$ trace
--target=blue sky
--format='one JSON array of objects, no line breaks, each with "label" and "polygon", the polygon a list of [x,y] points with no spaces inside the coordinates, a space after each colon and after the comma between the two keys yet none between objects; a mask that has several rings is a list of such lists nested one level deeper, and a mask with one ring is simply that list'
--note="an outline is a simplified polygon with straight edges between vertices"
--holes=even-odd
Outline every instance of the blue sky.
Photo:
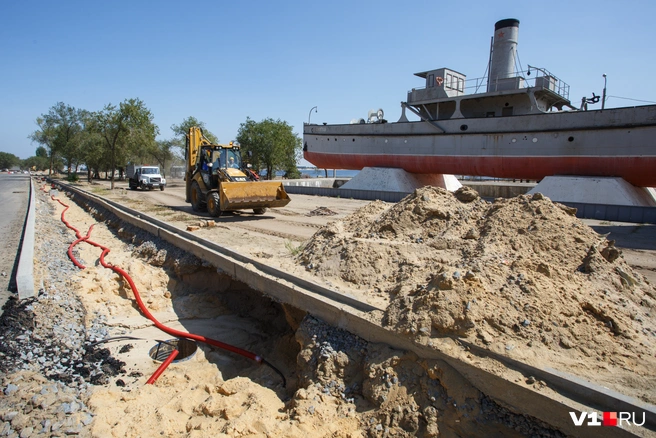
[{"label": "blue sky", "polygon": [[354,118],[366,117],[369,109],[383,108],[387,119],[395,122],[401,114],[400,104],[409,89],[424,85],[413,73],[446,66],[476,79],[485,73],[495,21],[507,18],[520,19],[518,52],[522,64],[546,68],[571,86],[570,101],[578,107],[582,96],[601,95],[604,83],[602,74],[608,74],[607,107],[645,104],[622,98],[656,101],[654,45],[656,41],[656,1],[554,0],[541,2],[485,1],[454,2],[350,1],[243,1],[56,1],[0,1],[0,97],[0,150],[25,158],[33,155],[37,146],[27,138],[36,128],[35,119],[59,102],[92,111],[133,98],[140,98],[152,112],[162,140],[174,136],[169,127],[192,115],[203,122],[223,143],[232,140],[247,117],[257,121],[267,118],[285,120],[300,137],[311,108],[318,107],[311,115],[311,122],[347,123]]}]

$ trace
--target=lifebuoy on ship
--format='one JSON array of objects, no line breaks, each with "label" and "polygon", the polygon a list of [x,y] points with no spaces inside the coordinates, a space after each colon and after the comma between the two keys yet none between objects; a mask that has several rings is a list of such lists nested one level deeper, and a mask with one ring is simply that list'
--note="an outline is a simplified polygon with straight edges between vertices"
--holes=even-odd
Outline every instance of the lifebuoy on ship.
[{"label": "lifebuoy on ship", "polygon": [[441,86],[443,83],[443,78],[439,76],[438,75],[435,79],[438,86]]}]

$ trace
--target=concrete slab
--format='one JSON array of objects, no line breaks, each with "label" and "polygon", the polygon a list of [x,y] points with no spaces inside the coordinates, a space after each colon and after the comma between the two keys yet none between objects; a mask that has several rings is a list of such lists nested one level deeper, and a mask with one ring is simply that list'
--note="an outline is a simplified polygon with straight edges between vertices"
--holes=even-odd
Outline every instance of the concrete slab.
[{"label": "concrete slab", "polygon": [[410,193],[415,191],[415,189],[430,185],[431,186],[440,187],[450,191],[454,191],[463,186],[454,175],[438,174],[414,174],[406,172],[402,169],[388,168],[374,168],[366,167],[348,182],[341,187],[347,189],[384,191]]},{"label": "concrete slab", "polygon": [[562,202],[570,202],[613,205],[656,207],[656,191],[652,189],[635,187],[619,177],[594,177],[572,176],[553,176],[544,178],[541,182],[528,192],[528,194],[541,193],[553,201]]},{"label": "concrete slab", "polygon": [[19,299],[23,299],[35,296],[35,292],[33,272],[34,247],[35,237],[34,239],[35,219],[35,190],[33,181],[30,178],[30,191],[28,212],[26,221],[24,227],[24,231],[17,271],[16,276],[16,281]]}]

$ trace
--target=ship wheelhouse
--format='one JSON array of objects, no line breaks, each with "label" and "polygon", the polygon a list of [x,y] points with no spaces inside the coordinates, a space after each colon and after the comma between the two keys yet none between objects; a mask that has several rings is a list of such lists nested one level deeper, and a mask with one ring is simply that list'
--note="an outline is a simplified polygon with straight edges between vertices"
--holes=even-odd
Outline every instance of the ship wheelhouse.
[{"label": "ship wheelhouse", "polygon": [[504,117],[516,115],[536,114],[553,111],[562,111],[564,106],[574,110],[569,101],[569,86],[544,69],[530,67],[528,71],[515,73],[512,77],[498,78],[491,83],[487,77],[467,81],[465,74],[446,68],[442,68],[414,74],[425,79],[425,87],[413,88],[407,95],[407,102],[403,105],[424,120],[432,121],[467,118]]}]

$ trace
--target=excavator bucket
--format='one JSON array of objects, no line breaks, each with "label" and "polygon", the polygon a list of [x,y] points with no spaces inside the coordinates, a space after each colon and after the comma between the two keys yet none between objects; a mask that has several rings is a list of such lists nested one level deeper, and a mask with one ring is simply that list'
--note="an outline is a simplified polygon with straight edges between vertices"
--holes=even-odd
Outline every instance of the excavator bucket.
[{"label": "excavator bucket", "polygon": [[289,203],[290,199],[281,182],[269,181],[258,181],[256,182],[222,182],[219,189],[220,203],[220,207],[222,211],[228,211],[248,209],[256,209],[272,207],[283,207]]}]

